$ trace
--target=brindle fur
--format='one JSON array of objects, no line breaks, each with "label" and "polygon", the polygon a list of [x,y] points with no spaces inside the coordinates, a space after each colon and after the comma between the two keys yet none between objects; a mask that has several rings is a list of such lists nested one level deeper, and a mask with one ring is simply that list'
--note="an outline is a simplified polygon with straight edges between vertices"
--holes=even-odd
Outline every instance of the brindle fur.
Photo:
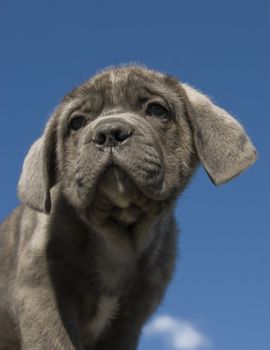
[{"label": "brindle fur", "polygon": [[[33,145],[26,158],[18,188],[22,203],[1,226],[0,237],[0,350],[22,349],[27,350],[75,349],[96,350],[136,350],[142,326],[159,304],[173,273],[177,246],[177,230],[173,215],[173,209],[176,199],[186,186],[200,161],[213,181],[218,184],[228,181],[254,162],[256,157],[255,150],[239,123],[224,111],[213,104],[206,96],[168,76],[137,66],[125,66],[106,70],[75,89],[65,97],[48,122],[43,136]],[[112,125],[119,124],[129,129],[132,135],[115,147],[103,147],[93,142],[96,130],[103,124]],[[145,115],[145,109],[150,100],[164,104],[171,112],[167,119]],[[67,125],[73,115],[84,115],[88,124],[76,132],[69,131]]]}]

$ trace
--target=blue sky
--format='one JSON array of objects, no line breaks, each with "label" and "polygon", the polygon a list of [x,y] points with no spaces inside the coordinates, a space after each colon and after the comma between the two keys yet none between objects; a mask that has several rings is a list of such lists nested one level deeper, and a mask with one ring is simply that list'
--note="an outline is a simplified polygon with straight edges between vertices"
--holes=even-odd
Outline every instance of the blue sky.
[{"label": "blue sky", "polygon": [[[212,97],[220,105],[235,115],[245,127],[257,148],[260,156],[259,161],[245,173],[230,183],[218,188],[212,185],[203,170],[199,170],[178,204],[175,211],[181,230],[178,261],[174,279],[169,288],[163,303],[156,313],[141,339],[139,350],[162,350],[166,349],[199,350],[210,348],[216,350],[268,350],[270,346],[270,226],[269,222],[270,210],[269,172],[270,168],[269,68],[270,56],[270,6],[268,1],[160,1],[104,1],[23,1],[1,0],[0,5],[1,65],[1,118],[0,157],[1,162],[0,183],[0,219],[4,218],[18,203],[16,196],[16,185],[25,154],[30,145],[41,133],[48,117],[63,95],[73,87],[106,66],[119,63],[138,62],[170,74],[197,87]],[[190,337],[190,343],[183,344],[183,336]]]}]

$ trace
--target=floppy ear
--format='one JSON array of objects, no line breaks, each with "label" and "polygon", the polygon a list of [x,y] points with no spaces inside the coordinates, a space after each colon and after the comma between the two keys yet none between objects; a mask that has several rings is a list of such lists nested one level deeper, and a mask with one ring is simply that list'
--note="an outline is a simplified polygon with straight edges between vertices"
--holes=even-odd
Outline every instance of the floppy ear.
[{"label": "floppy ear", "polygon": [[46,128],[44,133],[31,147],[24,161],[22,171],[18,185],[18,194],[20,199],[27,205],[32,208],[49,214],[51,207],[50,189],[55,183],[55,158],[56,160],[55,152],[56,132],[53,121],[51,121]]},{"label": "floppy ear", "polygon": [[193,128],[195,145],[197,152],[199,158],[210,178],[216,185],[223,184],[239,174],[248,167],[254,163],[257,157],[256,151],[241,125],[230,115],[224,110],[213,104],[208,97],[186,84],[182,84],[189,101],[188,106],[188,110],[191,122]]}]

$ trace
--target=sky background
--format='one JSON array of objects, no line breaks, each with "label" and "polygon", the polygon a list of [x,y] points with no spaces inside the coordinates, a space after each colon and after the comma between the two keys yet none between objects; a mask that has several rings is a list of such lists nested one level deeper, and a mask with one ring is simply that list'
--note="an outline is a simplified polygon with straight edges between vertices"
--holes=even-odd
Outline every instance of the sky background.
[{"label": "sky background", "polygon": [[270,350],[270,193],[269,188],[270,156],[270,123],[269,72],[270,52],[270,1],[212,1],[208,0],[200,1],[126,1],[68,1],[22,1],[0,0],[0,76],[1,122],[0,153],[1,168],[0,177],[0,216],[1,220],[17,205],[16,186],[24,157],[31,143],[41,134],[48,117],[63,95],[73,87],[106,66],[122,63],[137,62],[170,74],[202,90],[241,121],[256,146],[260,156],[259,161],[245,173],[228,184],[217,188],[209,180],[204,171],[200,169],[178,203],[175,212],[181,231],[179,243],[179,257],[174,278],[168,290],[163,303],[152,318],[141,339],[139,350],[201,350],[205,349],[222,350]]}]

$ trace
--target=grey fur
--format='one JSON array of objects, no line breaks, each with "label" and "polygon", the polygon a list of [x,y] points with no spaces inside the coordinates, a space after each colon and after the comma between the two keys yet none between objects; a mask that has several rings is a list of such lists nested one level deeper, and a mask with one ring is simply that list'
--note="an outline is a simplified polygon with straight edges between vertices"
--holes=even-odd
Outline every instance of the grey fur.
[{"label": "grey fur", "polygon": [[[25,160],[18,187],[19,196],[23,203],[0,227],[0,350],[78,349],[93,350],[136,350],[142,326],[159,304],[173,273],[176,251],[177,230],[173,216],[173,209],[176,198],[186,186],[200,161],[214,182],[220,184],[226,182],[252,164],[256,158],[255,150],[240,124],[223,110],[216,106],[204,95],[171,77],[137,66],[125,66],[104,71],[77,88],[65,97],[50,119],[43,135],[31,148]],[[162,117],[145,115],[150,102],[160,103],[170,111],[168,116]],[[86,125],[77,131],[72,131],[68,128],[71,118],[82,114],[86,119]]]}]

